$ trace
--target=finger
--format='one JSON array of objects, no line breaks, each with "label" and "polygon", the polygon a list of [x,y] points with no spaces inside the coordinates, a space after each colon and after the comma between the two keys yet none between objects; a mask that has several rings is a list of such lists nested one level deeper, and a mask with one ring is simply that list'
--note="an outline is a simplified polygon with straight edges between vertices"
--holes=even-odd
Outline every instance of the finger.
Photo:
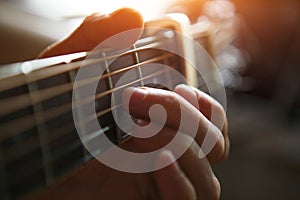
[{"label": "finger", "polygon": [[[196,189],[196,192],[198,199],[216,200],[219,199],[221,190],[219,181],[218,180],[215,176],[211,168],[209,161],[205,158],[200,159],[199,157],[199,153],[201,150],[197,144],[193,144],[194,148],[188,148],[188,150],[180,157],[178,161],[180,166],[186,175],[192,183]],[[193,150],[195,149],[199,149],[197,151]]]},{"label": "finger", "polygon": [[154,176],[155,182],[158,188],[159,193],[162,200],[184,199],[189,200],[195,200],[197,199],[196,192],[193,186],[182,170],[180,168],[174,157],[170,151],[163,151],[159,156],[156,164],[159,165],[166,163],[171,163],[171,164],[164,168],[160,170],[154,172]]},{"label": "finger", "polygon": [[107,45],[111,47],[123,48],[131,46],[139,37],[141,33],[144,24],[143,19],[140,13],[130,8],[122,8],[108,15],[100,14],[93,14],[85,18],[83,22],[73,33],[63,40],[49,47],[40,54],[39,58],[49,57],[53,56],[66,54],[85,51],[89,51],[95,48],[98,44],[102,42],[108,38],[122,32],[129,30],[135,29],[135,31],[131,31],[130,35],[126,35],[126,39],[121,37],[122,40],[112,41]]},{"label": "finger", "polygon": [[220,160],[223,160],[227,158],[229,153],[230,143],[229,145],[228,130],[227,132],[228,124],[226,114],[223,108],[219,102],[218,102],[210,96],[203,92],[191,86],[190,86],[182,84],[175,87],[174,92],[175,92],[180,95],[188,101],[196,108],[200,110],[203,115],[222,131],[223,136],[224,136],[225,143],[225,147],[224,154]]},{"label": "finger", "polygon": [[[192,184],[195,190],[198,199],[218,199],[220,192],[220,185],[214,174],[208,161],[206,158],[200,159],[198,155],[201,151],[200,147],[193,140],[189,135],[185,134],[178,134],[175,138],[174,136],[177,131],[169,128],[163,128],[163,130],[154,136],[146,139],[144,138],[133,138],[134,144],[145,152],[153,152],[158,149],[164,149],[168,148],[167,150],[172,152],[173,155],[177,158],[179,158],[178,161],[180,168]],[[162,166],[171,162],[166,162],[156,163],[157,164],[161,164],[156,167]],[[141,134],[148,134],[147,132],[141,133],[138,127],[134,131]],[[172,146],[164,146],[167,144],[172,141]],[[151,129],[147,131],[151,133]]]},{"label": "finger", "polygon": [[226,115],[224,110],[222,106],[214,99],[210,96],[203,92],[193,87],[183,84],[179,84],[181,85],[176,86],[174,90],[174,92],[178,94],[184,98],[189,102],[196,108],[200,110],[207,119],[212,120],[212,114],[213,112],[215,118],[213,119],[212,123],[214,123],[221,131],[224,127],[224,126],[226,119]]},{"label": "finger", "polygon": [[[189,134],[194,137],[200,147],[204,140],[207,140],[205,148],[203,149],[211,162],[217,161],[224,154],[224,139],[220,130],[215,126],[197,109],[182,97],[174,92],[151,88],[142,87],[144,88],[128,88],[123,94],[123,103],[129,102],[129,111],[131,115],[137,118],[150,121],[149,110],[153,105],[158,104],[164,107],[164,109],[167,113],[166,126],[175,130],[181,129],[180,130]],[[153,121],[159,123],[164,120],[165,115],[160,111],[152,113]]]}]

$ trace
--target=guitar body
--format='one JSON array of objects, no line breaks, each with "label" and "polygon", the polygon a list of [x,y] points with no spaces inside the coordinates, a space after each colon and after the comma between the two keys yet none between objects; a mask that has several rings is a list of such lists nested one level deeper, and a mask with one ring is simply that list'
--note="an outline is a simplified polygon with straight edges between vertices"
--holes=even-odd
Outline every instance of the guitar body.
[{"label": "guitar body", "polygon": [[[141,178],[151,178],[150,174],[132,174],[116,171],[95,160],[88,149],[86,149],[79,137],[73,121],[72,104],[72,92],[77,73],[80,67],[84,65],[84,60],[88,58],[88,54],[86,52],[14,64],[0,67],[0,177],[0,199],[17,199],[25,197],[36,199],[55,199],[63,197],[75,199],[88,199],[93,198],[104,192],[110,192],[110,197],[113,197],[116,188],[106,188],[107,183],[117,181],[113,178],[107,179],[112,174],[131,177],[124,187],[118,188],[117,192],[133,193],[131,200],[135,197],[134,191],[128,191],[127,184],[137,184]],[[119,129],[115,124],[110,103],[113,99],[112,92],[118,80],[130,69],[137,69],[137,76],[132,78],[132,83],[127,86],[154,86],[158,87],[162,85],[156,83],[162,81],[171,91],[177,84],[186,82],[197,87],[203,86],[203,81],[186,60],[179,56],[166,51],[160,50],[155,45],[164,42],[172,44],[185,56],[195,60],[200,59],[195,56],[194,48],[182,38],[173,38],[169,34],[147,31],[147,28],[141,38],[128,52],[121,55],[109,65],[106,66],[104,77],[98,81],[95,104],[96,116],[84,122],[81,128],[91,135],[96,135],[89,140],[99,140],[103,137],[108,137],[114,144],[130,148],[130,137]],[[190,32],[191,27],[186,17],[182,15],[173,15],[146,23],[146,27],[162,28],[164,32],[179,32],[194,38],[206,48],[209,49],[209,39],[207,29],[203,29],[197,33],[197,37]],[[174,81],[172,73],[145,66],[152,63],[167,65],[184,76],[186,80]],[[90,130],[89,122],[97,121],[104,129],[103,134],[98,134],[99,130]],[[79,87],[88,88],[92,84],[95,77],[91,77]],[[105,62],[110,58],[104,57],[98,62]],[[155,189],[152,184],[146,187]],[[103,147],[102,151],[109,147]],[[164,38],[164,34],[169,36]]]}]

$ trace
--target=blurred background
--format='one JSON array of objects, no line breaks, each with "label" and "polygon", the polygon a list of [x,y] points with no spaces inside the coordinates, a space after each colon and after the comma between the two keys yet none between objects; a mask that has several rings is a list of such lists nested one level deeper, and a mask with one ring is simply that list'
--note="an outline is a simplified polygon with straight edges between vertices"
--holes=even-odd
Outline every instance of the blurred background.
[{"label": "blurred background", "polygon": [[92,0],[0,0],[0,64],[3,64],[33,59],[48,45],[64,37],[78,26],[84,16],[93,12],[109,12],[123,6],[129,6],[141,11],[146,20],[156,17],[163,13],[180,12],[187,14],[193,23],[207,22],[212,28],[210,38],[211,52],[221,72],[227,88],[229,128],[231,143],[231,153],[229,158],[226,162],[215,165],[215,171],[222,185],[222,199],[226,200],[239,199],[298,199],[300,188],[300,1],[296,0],[172,0],[161,1],[157,0],[148,1],[132,0],[122,1],[112,0],[108,1]]}]

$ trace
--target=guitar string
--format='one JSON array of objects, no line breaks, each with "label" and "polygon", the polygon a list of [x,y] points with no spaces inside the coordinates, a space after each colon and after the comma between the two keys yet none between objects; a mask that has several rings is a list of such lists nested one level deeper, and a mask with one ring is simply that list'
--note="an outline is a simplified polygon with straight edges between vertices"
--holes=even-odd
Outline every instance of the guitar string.
[{"label": "guitar string", "polygon": [[[23,155],[27,154],[35,150],[38,150],[40,146],[38,141],[37,138],[30,138],[30,139],[23,141],[23,143],[19,146],[13,146],[10,148],[3,151],[4,153],[5,151],[6,158],[10,158],[5,162],[12,162],[12,161],[17,159]],[[49,143],[50,143],[62,137],[67,134],[70,134],[71,131],[74,131],[74,134],[77,134],[76,131],[75,127],[73,123],[69,123],[60,128],[56,130],[55,129],[55,134],[49,135],[50,136],[48,142]],[[53,162],[59,157],[63,155],[71,152],[71,150],[81,146],[81,142],[78,143],[78,144],[73,147],[75,148],[70,148],[70,151],[63,150],[62,152],[56,152],[55,156],[53,158]],[[96,120],[100,117],[122,106],[118,105],[114,107],[101,112],[97,113],[97,117],[92,120]],[[90,141],[96,137],[100,135],[100,134],[97,135],[91,138],[89,135],[84,138],[87,142]],[[21,151],[25,149],[27,150],[25,151]]]},{"label": "guitar string", "polygon": [[[112,111],[112,109],[108,109],[104,111],[101,111],[95,115],[97,115],[97,117],[99,117],[107,113]],[[136,82],[140,82],[142,80],[136,80],[136,81],[127,85],[121,86],[121,88],[117,88],[114,90],[118,90],[124,87],[130,86],[128,85],[130,84],[132,84]],[[145,79],[150,78],[158,75],[159,74],[156,73],[152,74],[149,76],[142,78]],[[34,126],[35,124],[34,122],[36,121],[32,120],[33,124],[30,124]],[[100,96],[97,97],[100,98],[104,95],[102,94],[100,94]],[[11,127],[13,125],[10,125],[7,127]],[[164,73],[162,72],[164,71],[160,72],[158,73]],[[35,145],[31,145],[32,147]],[[61,110],[60,107],[59,110]],[[50,116],[48,115],[47,115],[45,116]],[[43,114],[42,112],[41,114]],[[88,119],[90,119],[89,117]],[[23,124],[22,122],[21,124]]]},{"label": "guitar string", "polygon": [[41,80],[61,74],[69,71],[79,69],[80,67],[84,67],[101,62],[105,60],[116,59],[122,56],[130,55],[143,51],[150,50],[154,48],[156,48],[164,44],[166,44],[170,41],[165,40],[165,41],[156,42],[140,47],[138,47],[135,49],[130,50],[126,52],[118,53],[117,54],[108,56],[104,58],[93,58],[93,56],[89,57],[91,58],[87,60],[82,60],[76,61],[69,63],[60,64],[52,66],[45,66],[45,68],[38,69],[26,74],[21,73],[13,76],[4,78],[0,80],[2,83],[0,85],[0,92],[15,88],[29,83],[31,82],[35,82]]},{"label": "guitar string", "polygon": [[[74,166],[72,167],[78,166],[78,165],[83,163],[84,161],[84,159],[80,160],[79,158],[78,161],[79,162],[75,162],[79,164],[76,164],[74,162]],[[3,91],[1,85],[0,86],[0,91]],[[26,80],[23,80],[23,83],[25,81],[26,83]],[[67,127],[65,130],[66,132]],[[18,79],[14,80],[17,81],[17,80]],[[69,131],[71,129],[70,127]],[[22,81],[20,82],[22,83]],[[32,170],[34,170],[33,168]],[[65,171],[67,171],[66,169]],[[19,84],[20,84],[20,83],[19,82]],[[21,84],[21,85],[22,85],[23,84]],[[1,163],[2,163],[2,162],[1,161]],[[70,169],[70,168],[69,167],[69,169]]]},{"label": "guitar string", "polygon": [[[8,157],[10,161],[14,159],[16,156],[20,157],[20,154],[18,154],[18,150],[26,149],[28,153],[28,151],[32,150],[32,151],[40,147],[38,142],[36,138],[30,138],[29,140],[23,141],[23,142],[20,147],[19,145],[16,149],[16,147],[12,147],[6,150],[5,149],[5,154],[9,156]],[[118,105],[96,113],[97,118],[93,115],[92,115],[89,117],[87,119],[84,123],[88,123],[92,120],[94,120],[114,110],[118,109],[122,105]],[[169,70],[163,70],[158,72],[157,72],[143,78],[135,81],[129,84],[133,84],[142,80],[147,80],[145,79],[151,78],[163,73],[167,72]],[[119,90],[125,87],[128,87],[128,84],[125,85],[123,85],[117,88],[115,88],[115,90]],[[79,147],[80,145],[81,144],[76,145]],[[94,138],[90,138],[90,140],[92,139]],[[84,138],[83,138],[84,140],[86,139]]]},{"label": "guitar string", "polygon": [[[29,94],[25,94],[6,99],[0,101],[0,107],[2,108],[0,112],[0,116],[3,116],[15,111],[23,109],[34,104],[39,103],[63,94],[68,92],[72,90],[74,86],[73,83],[67,83],[65,84],[48,88],[41,90],[34,91],[31,95],[37,97],[35,101],[33,103],[32,101]],[[163,60],[168,58],[172,56],[169,54],[164,54],[166,55],[159,56],[140,63],[141,64],[136,64],[120,69],[117,70],[107,74],[105,74],[99,79],[98,77],[94,77],[86,80],[82,80],[76,84],[77,87],[81,87],[90,84],[99,80],[114,76],[116,75],[135,68],[139,66],[139,65],[143,65]]]},{"label": "guitar string", "polygon": [[[21,132],[32,129],[36,124],[35,120],[32,114],[24,117],[11,122],[5,123],[3,123],[1,129],[3,133],[4,134],[0,134],[0,141],[3,141],[16,135]],[[45,123],[50,120],[60,116],[65,113],[72,111],[72,103],[68,102],[68,103],[60,105],[45,111],[41,111],[44,116],[44,120],[46,120],[42,122]],[[94,100],[92,96],[83,100],[74,104],[74,108],[81,106]],[[207,90],[206,85],[207,84],[203,84],[198,87],[203,91]],[[115,88],[115,90],[108,93],[106,94],[108,95],[122,88]],[[104,112],[105,111],[103,110],[95,114],[98,116],[102,115],[98,113]],[[99,100],[99,99],[104,96],[99,96],[95,98],[95,100]],[[148,78],[152,78],[150,77],[144,77],[144,80]],[[142,81],[140,80],[136,80],[135,82]],[[92,118],[89,116],[87,120]],[[130,86],[130,83],[128,83],[128,86]],[[157,74],[153,75],[151,76],[157,76],[155,75]]]},{"label": "guitar string", "polygon": [[[36,125],[36,123],[32,117],[27,116],[19,120],[15,121],[6,123],[3,123],[1,129],[3,133],[4,134],[0,134],[0,141],[2,141],[11,137],[18,133],[20,129],[23,131],[32,127]],[[85,104],[95,100],[98,100],[103,97],[111,94],[126,87],[128,87],[142,80],[146,80],[167,72],[167,70],[165,69],[156,72],[144,77],[118,87],[95,95],[95,96],[88,97],[86,98],[73,103],[73,108],[77,108]],[[42,112],[46,112],[44,114],[45,118],[47,121],[69,111],[72,111],[72,102],[68,102],[68,103],[59,106],[46,111],[39,111]],[[23,128],[19,125],[24,124]]]},{"label": "guitar string", "polygon": [[[97,116],[101,116],[101,111],[103,114],[113,111],[111,110],[107,110],[106,112],[102,111],[101,110],[100,115],[98,112]],[[139,63],[139,65],[140,65],[144,63]],[[67,89],[71,89],[73,88],[69,88]],[[123,71],[126,70],[125,68]],[[132,66],[131,66],[132,68],[134,67]],[[100,96],[102,96],[101,93]],[[141,80],[136,80],[139,81]],[[71,128],[70,127],[70,129],[71,129]],[[72,129],[73,129],[73,128],[72,127]]]},{"label": "guitar string", "polygon": [[[30,151],[38,150],[39,146],[39,141],[38,143],[37,139],[32,138],[28,140],[30,141],[26,141],[21,144],[23,145],[16,148],[15,147],[5,151],[5,155],[9,155],[9,160],[5,160],[9,162],[19,158],[20,156],[20,152],[23,152],[23,154],[30,153]],[[52,142],[56,139],[60,138],[64,135],[69,134],[73,130],[75,135],[76,133],[75,127],[73,123],[71,123],[66,125],[60,129],[56,130],[54,136],[56,137],[51,137],[51,139],[47,142]],[[55,153],[55,155],[51,161],[52,162],[54,162],[62,156],[67,154],[70,153],[77,148],[82,147],[81,141],[77,141],[71,146],[67,149],[62,150]],[[95,120],[104,115],[120,107],[122,105],[120,105],[115,106],[115,107],[101,111],[96,114],[97,118],[93,118]],[[86,141],[89,141],[96,137],[97,135],[95,137],[91,137]],[[26,151],[19,151],[23,149],[26,149]],[[206,85],[201,86],[206,88]]]}]

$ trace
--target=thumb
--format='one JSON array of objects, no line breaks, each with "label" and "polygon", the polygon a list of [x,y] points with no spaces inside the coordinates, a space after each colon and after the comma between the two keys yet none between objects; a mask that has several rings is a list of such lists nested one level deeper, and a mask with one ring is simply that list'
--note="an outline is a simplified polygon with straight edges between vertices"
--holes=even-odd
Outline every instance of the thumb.
[{"label": "thumb", "polygon": [[154,173],[154,177],[161,199],[164,200],[182,199],[191,200],[197,199],[195,190],[192,184],[181,169],[180,168],[173,155],[170,151],[163,151],[159,156],[157,159],[156,165],[164,165],[170,163],[168,166],[155,172]]},{"label": "thumb", "polygon": [[111,37],[119,33],[129,30],[135,29],[134,31],[130,31],[129,34],[122,35],[118,40],[112,41],[108,41],[107,47],[120,48],[124,48],[129,47],[134,44],[136,40],[140,37],[142,30],[144,24],[143,19],[140,13],[130,8],[121,8],[112,13],[107,15],[96,13],[89,16],[85,18],[81,25],[72,33],[66,38],[50,46],[41,53],[38,57],[42,58],[60,55],[68,54],[77,52],[90,51],[95,48],[98,44]]}]

